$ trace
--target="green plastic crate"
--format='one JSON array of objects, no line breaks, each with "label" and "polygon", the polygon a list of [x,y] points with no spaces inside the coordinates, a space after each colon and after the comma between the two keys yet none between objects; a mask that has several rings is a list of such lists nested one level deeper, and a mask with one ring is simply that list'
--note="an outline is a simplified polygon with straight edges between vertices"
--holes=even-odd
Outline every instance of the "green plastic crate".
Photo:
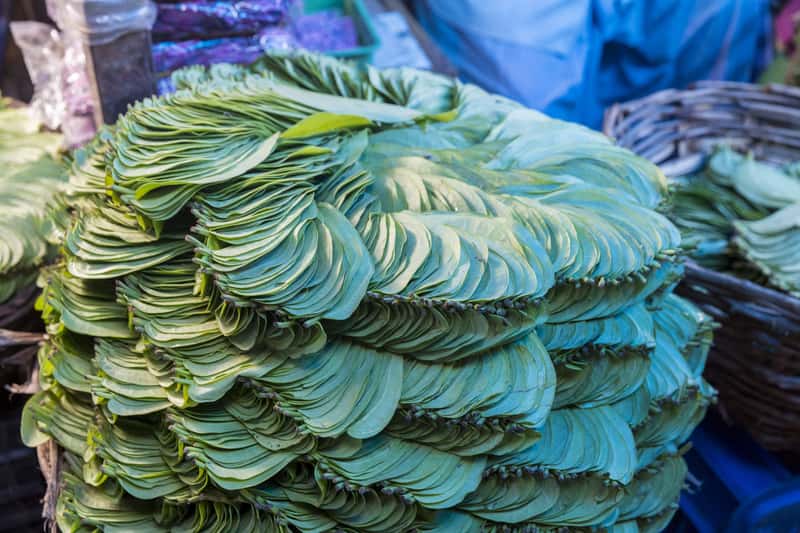
[{"label": "green plastic crate", "polygon": [[374,52],[380,45],[380,40],[372,22],[371,17],[362,0],[304,0],[303,5],[304,12],[308,14],[326,10],[335,11],[352,18],[356,28],[359,42],[359,46],[354,48],[330,52],[327,54],[339,58],[352,60],[360,63],[367,63],[371,62]]}]

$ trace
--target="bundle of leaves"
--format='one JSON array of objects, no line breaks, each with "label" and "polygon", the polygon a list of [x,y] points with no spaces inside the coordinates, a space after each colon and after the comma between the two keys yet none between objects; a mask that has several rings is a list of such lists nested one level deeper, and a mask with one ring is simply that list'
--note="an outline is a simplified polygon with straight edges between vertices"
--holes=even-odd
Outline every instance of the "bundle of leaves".
[{"label": "bundle of leaves", "polygon": [[[6,99],[0,99],[0,235],[0,329],[17,332],[41,331],[42,324],[33,307],[37,292],[36,281],[39,267],[55,257],[58,249],[48,241],[52,226],[48,214],[52,202],[67,179],[58,154],[62,136],[40,131],[40,126],[26,107]],[[0,343],[0,386],[25,382],[32,368],[36,352],[36,336],[26,335],[6,334]]]},{"label": "bundle of leaves", "polygon": [[41,307],[50,337],[39,355],[43,390],[27,404],[21,432],[30,446],[54,439],[65,451],[65,468],[57,522],[68,531],[492,531],[610,527],[617,531],[658,531],[671,519],[686,471],[680,449],[714,394],[701,377],[712,329],[705,315],[670,292],[681,273],[678,230],[656,210],[667,188],[659,169],[579,125],[556,121],[472,86],[412,70],[378,71],[302,54],[275,58],[251,67],[194,68],[175,74],[176,93],[137,104],[105,135],[75,157],[67,201],[73,217],[65,232],[62,262],[43,272]]},{"label": "bundle of leaves", "polygon": [[757,161],[750,155],[743,155],[723,146],[711,156],[703,172],[679,178],[674,183],[674,205],[671,217],[682,233],[684,246],[695,260],[704,266],[733,274],[800,296],[800,270],[797,266],[800,252],[800,169],[796,163],[780,168],[774,165]]},{"label": "bundle of leaves", "polygon": [[[46,242],[49,231],[48,205],[57,194],[66,178],[62,165],[56,158],[61,142],[61,135],[39,131],[39,124],[32,118],[27,107],[10,107],[8,101],[0,101],[0,232],[4,235],[0,242],[0,305],[9,301],[19,290],[34,286],[38,269],[55,250]],[[12,321],[8,319],[0,323],[0,327],[7,327]]]}]

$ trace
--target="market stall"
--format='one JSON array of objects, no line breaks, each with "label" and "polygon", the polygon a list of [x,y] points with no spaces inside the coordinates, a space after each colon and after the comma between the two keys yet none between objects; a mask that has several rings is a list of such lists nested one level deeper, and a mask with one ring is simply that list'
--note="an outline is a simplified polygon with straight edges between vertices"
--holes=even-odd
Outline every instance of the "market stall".
[{"label": "market stall", "polygon": [[[635,6],[583,1],[509,5],[398,0],[66,0],[46,3],[49,20],[20,20],[17,10],[9,30],[23,57],[35,91],[26,106],[6,100],[0,110],[0,360],[15,365],[3,378],[22,416],[7,408],[15,439],[0,449],[0,465],[18,490],[9,490],[9,510],[16,519],[0,532],[31,524],[31,498],[43,496],[39,513],[52,531],[755,531],[759,524],[788,531],[800,523],[796,228],[800,227],[800,137],[796,134],[798,89],[750,84],[769,62],[767,3],[719,0],[704,6],[661,0],[645,13]],[[610,93],[644,97],[609,107],[601,133],[515,102],[548,99],[533,105],[593,126]],[[658,19],[668,38],[645,31]],[[792,3],[775,7],[776,28]],[[686,54],[703,34],[709,46]]]}]

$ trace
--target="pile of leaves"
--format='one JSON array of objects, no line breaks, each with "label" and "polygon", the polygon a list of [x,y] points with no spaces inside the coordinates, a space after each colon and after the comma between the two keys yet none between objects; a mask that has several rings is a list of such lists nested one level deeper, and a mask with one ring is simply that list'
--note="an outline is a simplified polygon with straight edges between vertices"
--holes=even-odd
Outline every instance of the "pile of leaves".
[{"label": "pile of leaves", "polygon": [[62,165],[56,158],[61,142],[61,136],[54,133],[40,132],[38,123],[33,119],[27,107],[10,107],[8,101],[0,101],[0,232],[4,236],[0,241],[0,305],[9,301],[19,290],[34,286],[38,268],[48,257],[54,255],[54,247],[48,246],[47,237],[49,232],[48,205],[57,194],[66,178]]},{"label": "pile of leaves", "polygon": [[301,53],[248,67],[193,68],[175,74],[176,93],[134,105],[112,130],[75,156],[67,201],[70,211],[60,263],[43,272],[40,306],[50,334],[39,355],[42,390],[26,406],[21,433],[31,447],[53,439],[66,451],[57,520],[68,531],[419,531],[464,532],[608,527],[627,532],[661,530],[672,517],[686,472],[681,447],[714,395],[701,376],[712,332],[708,317],[671,292],[681,273],[678,230],[658,211],[667,181],[657,168],[582,126],[556,121],[472,86],[419,71],[364,69]]},{"label": "pile of leaves", "polygon": [[0,387],[26,381],[31,370],[36,352],[36,337],[15,332],[41,331],[42,323],[32,307],[37,293],[36,281],[39,267],[56,256],[57,248],[48,242],[52,227],[48,214],[50,205],[66,181],[66,174],[58,153],[61,143],[61,135],[40,131],[40,124],[33,118],[28,108],[11,100],[0,98],[0,236],[0,329],[10,332],[0,334]]},{"label": "pile of leaves", "polygon": [[737,275],[800,296],[800,270],[797,266],[800,253],[800,166],[796,163],[780,168],[772,164],[756,161],[752,155],[743,155],[723,146],[710,157],[705,169],[700,173],[676,179],[672,219],[682,232],[684,246],[695,260],[704,266]]}]

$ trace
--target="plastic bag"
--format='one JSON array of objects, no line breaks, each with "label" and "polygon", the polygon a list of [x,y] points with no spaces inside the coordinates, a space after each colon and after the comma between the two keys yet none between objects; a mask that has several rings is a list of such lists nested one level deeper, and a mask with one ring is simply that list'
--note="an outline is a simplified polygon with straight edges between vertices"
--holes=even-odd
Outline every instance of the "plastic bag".
[{"label": "plastic bag", "polygon": [[254,35],[211,39],[172,40],[154,44],[152,50],[154,70],[160,73],[167,73],[179,68],[192,65],[209,65],[219,63],[234,63],[245,64],[253,62],[270,50],[285,50],[301,48],[322,52],[329,52],[351,48],[358,45],[357,31],[353,19],[332,10],[325,10],[306,15],[302,14],[303,0],[252,0],[248,2],[189,1],[159,5],[159,17],[153,31],[164,31],[169,23],[177,30],[186,32],[202,26],[211,32],[213,28],[244,29],[251,22],[237,21],[233,15],[237,9],[242,9],[239,13],[244,15],[243,5],[259,5],[263,15],[273,6],[278,23],[265,26]]},{"label": "plastic bag", "polygon": [[11,32],[21,51],[34,87],[34,92],[31,107],[34,117],[51,130],[61,129],[64,135],[65,144],[70,148],[81,145],[90,139],[96,132],[93,113],[94,105],[88,78],[84,51],[79,40],[68,38],[68,34],[61,33],[50,25],[36,22],[13,22],[11,26]]},{"label": "plastic bag", "polygon": [[60,75],[62,92],[65,104],[65,113],[61,126],[66,145],[70,148],[82,145],[93,137],[96,131],[94,112],[95,105],[94,98],[89,79],[87,62],[83,46],[79,39],[70,37],[69,33],[62,33],[62,39],[64,47],[63,58]]},{"label": "plastic bag", "polygon": [[285,50],[296,48],[297,44],[290,30],[282,27],[275,27],[266,29],[252,37],[239,37],[222,39],[202,40],[193,40],[174,42],[164,42],[155,44],[152,50],[154,70],[158,72],[170,72],[178,68],[193,65],[210,65],[218,63],[234,63],[245,64],[254,62],[269,50]]},{"label": "plastic bag", "polygon": [[253,35],[266,27],[285,24],[288,19],[292,0],[262,0],[228,1],[195,0],[158,5],[158,13],[152,32],[155,40],[180,40],[199,37],[205,39],[219,37]]},{"label": "plastic bag", "polygon": [[61,88],[61,69],[63,54],[63,47],[60,33],[50,25],[37,22],[25,21],[10,23],[10,30],[15,42],[23,54],[23,58],[34,88],[34,93],[31,103],[31,109],[38,120],[48,128],[54,130],[59,128],[63,119],[66,108],[63,92]]},{"label": "plastic bag", "polygon": [[129,32],[144,30],[150,30],[156,18],[156,6],[149,0],[48,0],[48,10],[51,16],[60,28],[77,30],[91,45],[106,44]]}]

